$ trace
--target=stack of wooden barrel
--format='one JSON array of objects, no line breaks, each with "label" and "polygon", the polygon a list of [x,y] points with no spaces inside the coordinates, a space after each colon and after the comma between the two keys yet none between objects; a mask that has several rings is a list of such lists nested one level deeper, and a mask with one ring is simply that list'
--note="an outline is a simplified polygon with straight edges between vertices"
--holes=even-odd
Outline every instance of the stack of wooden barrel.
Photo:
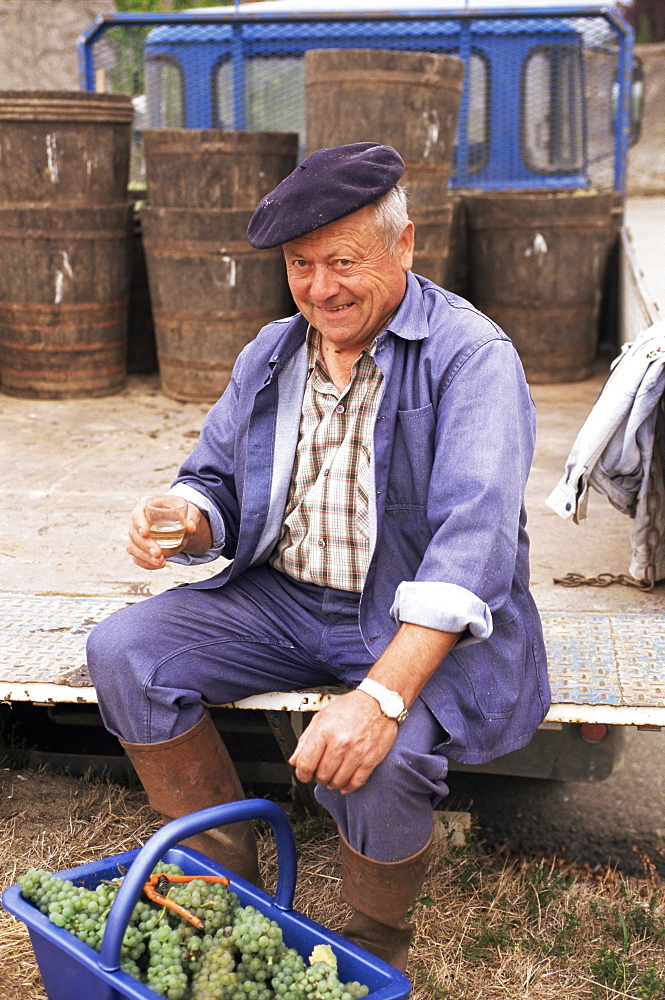
[{"label": "stack of wooden barrel", "polygon": [[0,378],[4,393],[33,398],[62,398],[105,395],[122,389],[126,379],[126,339],[130,273],[132,210],[127,194],[132,104],[129,96],[45,91],[5,91],[0,96]]},{"label": "stack of wooden barrel", "polygon": [[574,382],[592,376],[598,349],[600,312],[607,298],[612,246],[617,238],[621,212],[620,201],[614,193],[589,190],[478,192],[464,194],[469,236],[470,297],[475,305],[498,323],[513,340],[529,380],[534,383]]},{"label": "stack of wooden barrel", "polygon": [[246,240],[247,225],[258,202],[295,168],[298,143],[297,134],[180,129],[162,129],[143,132],[148,198],[140,210],[162,390],[168,396],[183,401],[215,401],[229,382],[233,365],[242,348],[255,336],[262,325],[293,311],[281,250],[255,251]]},{"label": "stack of wooden barrel", "polygon": [[320,149],[353,142],[376,141],[393,146],[404,158],[406,169],[402,181],[408,192],[409,212],[416,229],[415,271],[442,285],[446,285],[452,221],[455,204],[448,187],[453,164],[454,147],[464,74],[464,63],[459,58],[431,53],[372,49],[320,49],[305,53],[306,137],[308,154]]}]

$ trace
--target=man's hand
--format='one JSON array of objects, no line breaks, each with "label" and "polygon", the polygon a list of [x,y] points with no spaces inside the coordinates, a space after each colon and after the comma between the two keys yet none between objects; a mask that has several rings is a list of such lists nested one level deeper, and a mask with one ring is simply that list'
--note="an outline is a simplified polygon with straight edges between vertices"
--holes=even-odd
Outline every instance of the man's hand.
[{"label": "man's hand", "polygon": [[319,783],[345,794],[361,787],[367,780],[376,766],[383,760],[390,750],[397,734],[398,723],[383,716],[377,701],[363,692],[352,691],[340,697],[316,714],[301,736],[296,749],[289,762],[295,767],[297,779],[306,782],[314,779]]},{"label": "man's hand", "polygon": [[[377,701],[366,693],[356,690],[343,695],[316,714],[303,733],[289,762],[295,767],[298,779],[306,782],[313,779],[331,789],[347,793],[360,788],[367,780],[374,769],[389,753],[397,734],[398,723],[383,715]],[[407,708],[411,706],[424,686],[459,639],[459,635],[409,623],[402,623],[398,631],[369,672],[369,676],[389,689],[401,694]]]},{"label": "man's hand", "polygon": [[166,556],[171,556],[185,550],[194,554],[200,554],[208,550],[212,543],[211,530],[206,516],[194,504],[188,503],[187,522],[183,542],[176,548],[170,549],[165,553],[150,536],[148,523],[145,516],[145,502],[147,498],[142,498],[132,511],[129,528],[129,540],[127,551],[137,565],[148,570],[156,570],[166,567]]}]

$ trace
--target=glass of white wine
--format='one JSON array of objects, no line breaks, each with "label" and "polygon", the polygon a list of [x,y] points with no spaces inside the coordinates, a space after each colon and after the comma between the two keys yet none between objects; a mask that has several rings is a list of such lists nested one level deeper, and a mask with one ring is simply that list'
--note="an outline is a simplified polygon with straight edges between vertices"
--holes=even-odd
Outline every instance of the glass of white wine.
[{"label": "glass of white wine", "polygon": [[150,537],[166,552],[176,549],[181,543],[184,537],[187,518],[187,512],[188,504],[186,500],[176,495],[162,495],[148,498],[145,502],[145,513],[149,528]]}]

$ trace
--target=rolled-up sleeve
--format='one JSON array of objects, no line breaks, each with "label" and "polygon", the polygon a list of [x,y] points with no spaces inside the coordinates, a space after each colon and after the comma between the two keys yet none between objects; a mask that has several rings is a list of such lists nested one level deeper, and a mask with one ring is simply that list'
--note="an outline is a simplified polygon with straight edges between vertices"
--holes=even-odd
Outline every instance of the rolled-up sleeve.
[{"label": "rolled-up sleeve", "polygon": [[398,621],[411,623],[454,633],[464,633],[458,645],[470,644],[484,640],[491,635],[493,626],[491,612],[487,604],[470,591],[457,585],[437,582],[404,582],[398,587],[390,614]]}]

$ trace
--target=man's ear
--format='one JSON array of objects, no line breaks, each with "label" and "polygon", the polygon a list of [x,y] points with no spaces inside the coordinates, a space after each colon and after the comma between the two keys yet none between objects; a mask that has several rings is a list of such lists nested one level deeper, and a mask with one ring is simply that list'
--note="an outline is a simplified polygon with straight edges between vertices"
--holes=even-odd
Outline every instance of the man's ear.
[{"label": "man's ear", "polygon": [[394,253],[395,257],[405,272],[411,269],[413,264],[415,240],[415,230],[413,222],[409,221],[405,227],[397,241]]}]

